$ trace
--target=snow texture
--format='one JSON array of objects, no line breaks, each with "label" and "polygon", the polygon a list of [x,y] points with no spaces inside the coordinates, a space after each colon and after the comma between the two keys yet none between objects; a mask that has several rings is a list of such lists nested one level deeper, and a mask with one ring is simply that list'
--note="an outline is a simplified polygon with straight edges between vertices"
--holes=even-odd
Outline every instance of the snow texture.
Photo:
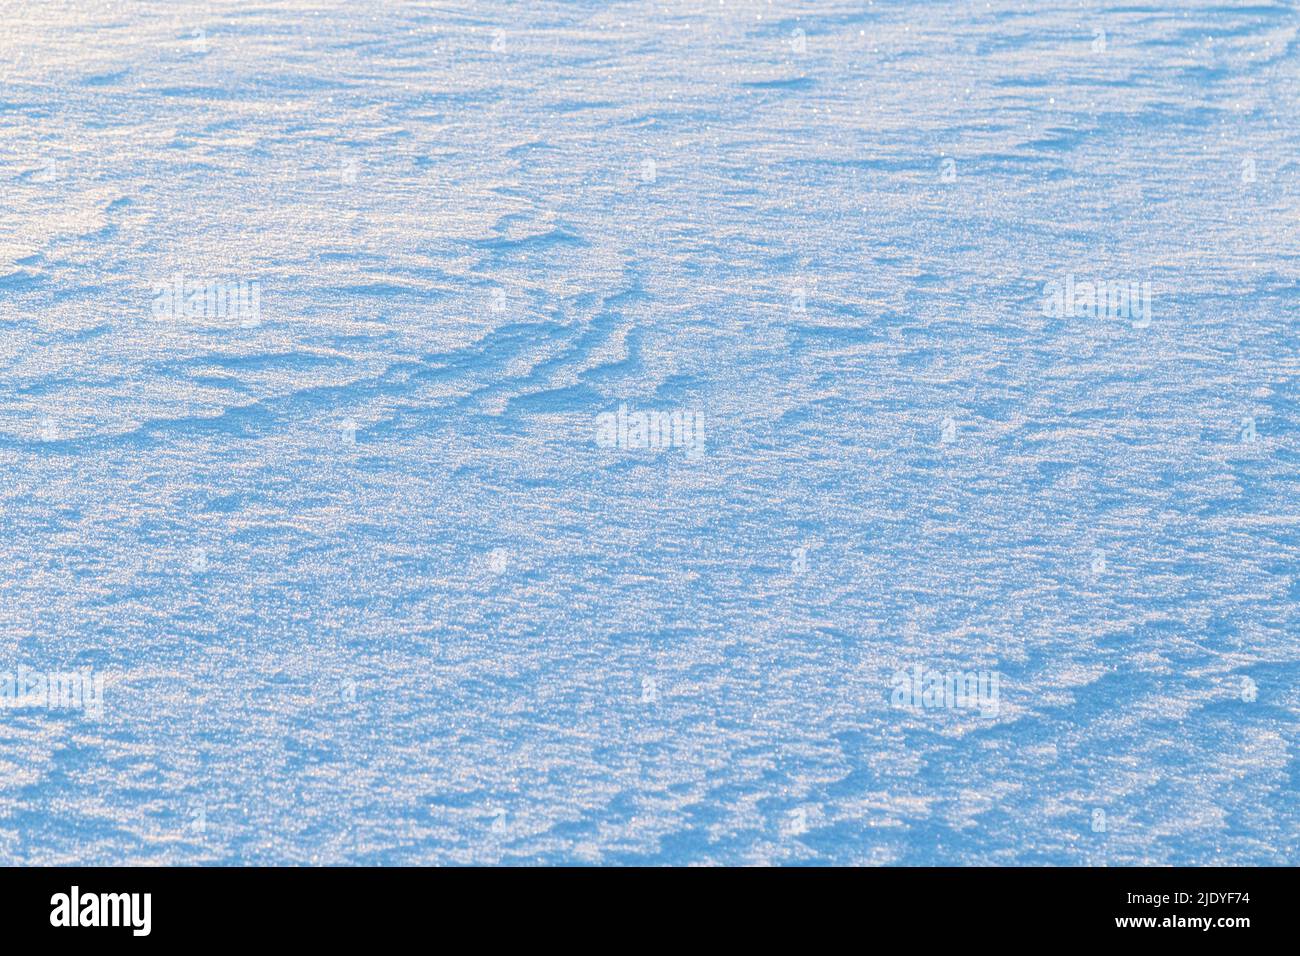
[{"label": "snow texture", "polygon": [[[1294,864],[1300,861],[1298,238],[1300,213],[1300,17],[1289,3],[870,2],[95,2],[0,0],[0,704],[0,862],[52,864]],[[997,676],[996,701],[935,698],[929,674]],[[100,706],[31,696],[64,672],[103,682]],[[1149,294],[1149,321],[1136,309],[1089,308],[1084,283]],[[640,412],[675,414],[664,448],[642,447]],[[922,700],[898,689],[920,671]]]}]

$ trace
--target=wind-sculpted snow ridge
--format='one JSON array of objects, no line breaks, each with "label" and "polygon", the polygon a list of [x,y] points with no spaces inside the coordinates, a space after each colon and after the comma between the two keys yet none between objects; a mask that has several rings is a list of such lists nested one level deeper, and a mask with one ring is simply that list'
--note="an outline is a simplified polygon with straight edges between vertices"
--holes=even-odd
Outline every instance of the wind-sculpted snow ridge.
[{"label": "wind-sculpted snow ridge", "polygon": [[0,0],[0,478],[0,863],[464,863],[1293,864],[1299,862],[1297,633],[1300,148],[1300,16],[1287,4],[753,2],[691,3],[22,3]]}]

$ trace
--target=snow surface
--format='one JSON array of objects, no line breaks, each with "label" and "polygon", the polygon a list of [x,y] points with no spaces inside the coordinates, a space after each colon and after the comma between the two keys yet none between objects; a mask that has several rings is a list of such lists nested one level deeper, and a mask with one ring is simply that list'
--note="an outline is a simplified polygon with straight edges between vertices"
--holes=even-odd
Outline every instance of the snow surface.
[{"label": "snow surface", "polygon": [[[869,2],[46,2],[0,1],[0,671],[90,671],[105,678],[104,713],[27,706],[0,709],[0,863],[554,863],[1187,864],[1300,862],[1299,449],[1297,445],[1300,17],[1289,3]],[[155,285],[173,278],[259,283],[261,323],[154,316]],[[601,446],[596,416],[627,408],[702,413],[704,453]],[[998,711],[894,706],[892,674],[912,668],[1000,674]],[[1044,314],[1046,283],[1151,282],[1152,322]]]}]

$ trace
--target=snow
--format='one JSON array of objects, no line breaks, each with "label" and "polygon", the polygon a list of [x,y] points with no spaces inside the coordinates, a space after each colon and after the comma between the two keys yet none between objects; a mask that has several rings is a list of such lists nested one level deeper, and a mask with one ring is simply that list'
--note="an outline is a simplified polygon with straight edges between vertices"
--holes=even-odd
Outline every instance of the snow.
[{"label": "snow", "polygon": [[[1297,443],[1300,19],[1288,4],[1005,2],[344,3],[0,2],[0,672],[102,674],[104,712],[10,704],[0,710],[0,863],[462,863],[1271,864],[1300,862]],[[918,667],[944,674],[998,673],[998,709],[895,706],[893,674]],[[635,411],[703,414],[704,452],[597,442],[597,417]],[[1073,282],[1152,284],[1152,320],[1047,313],[1046,286]],[[258,313],[157,316],[156,302],[177,280],[258,289]]]}]

